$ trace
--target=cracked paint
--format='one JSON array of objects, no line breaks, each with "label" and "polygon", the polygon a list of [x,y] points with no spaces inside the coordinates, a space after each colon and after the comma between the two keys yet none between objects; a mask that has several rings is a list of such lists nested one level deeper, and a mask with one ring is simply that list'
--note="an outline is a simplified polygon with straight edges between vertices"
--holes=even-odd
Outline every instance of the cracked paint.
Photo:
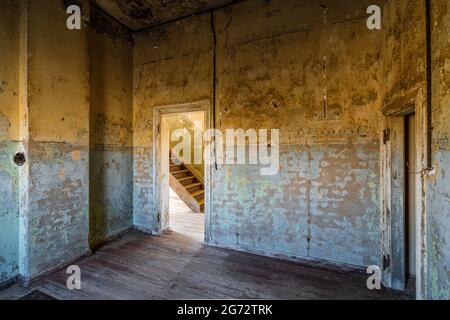
[{"label": "cracked paint", "polygon": [[433,61],[435,62],[433,72],[433,142],[433,154],[436,170],[435,176],[429,177],[427,189],[428,227],[428,288],[428,299],[450,299],[450,294],[450,168],[450,146],[447,138],[450,133],[450,110],[449,106],[450,96],[450,80],[448,59],[450,51],[449,41],[450,37],[450,25],[449,21],[450,5],[449,1],[440,0],[432,2],[433,19],[437,22],[433,25]]},{"label": "cracked paint", "polygon": [[19,44],[18,37],[19,29],[18,20],[19,12],[15,1],[5,0],[0,11],[0,50],[1,54],[0,65],[0,288],[18,275],[19,271],[19,178],[20,172],[18,167],[12,161],[14,155],[20,148],[18,123],[19,99],[17,92],[19,92],[18,70],[19,62]]},{"label": "cracked paint", "polygon": [[[380,62],[378,46],[368,47],[367,43],[380,43],[382,34],[363,31],[360,37],[353,37],[357,26],[351,21],[365,13],[366,5],[356,1],[346,2],[343,9],[333,2],[327,2],[327,24],[322,21],[323,7],[307,3],[274,1],[248,1],[216,11],[214,15],[217,32],[217,116],[219,129],[236,128],[279,128],[282,144],[280,173],[272,177],[260,177],[258,165],[221,166],[213,172],[212,190],[211,241],[216,245],[254,249],[272,254],[312,258],[360,266],[375,264],[380,260],[379,157],[379,111],[381,107]],[[135,35],[135,143],[151,148],[151,107],[200,100],[211,92],[212,39],[208,14]],[[135,170],[135,180],[148,184],[143,197],[135,192],[135,217],[147,214],[137,203],[151,199],[152,182],[148,170],[153,165],[149,157],[145,171]],[[323,88],[327,91],[327,111],[323,112]],[[348,21],[334,22],[341,18],[342,9],[349,15]],[[327,56],[326,78],[323,74],[323,56]]]},{"label": "cracked paint", "polygon": [[131,66],[133,57],[132,46],[133,42],[129,31],[91,5],[91,18],[92,22],[89,37],[89,45],[92,49],[90,57],[90,125],[89,170],[89,241],[92,248],[130,229],[133,223],[133,187],[132,108],[133,75]]},{"label": "cracked paint", "polygon": [[[210,244],[285,257],[308,258],[362,267],[382,262],[383,221],[391,215],[382,216],[380,169],[383,159],[380,142],[385,120],[381,112],[383,106],[426,86],[425,49],[423,7],[410,1],[378,2],[383,8],[383,30],[370,32],[365,26],[366,9],[373,1],[315,1],[249,0],[206,14],[194,16],[131,36],[128,30],[82,0],[85,28],[80,32],[70,32],[57,26],[65,24],[64,1],[40,3],[29,1],[28,26],[19,27],[19,9],[12,0],[4,0],[0,12],[0,178],[0,285],[20,275],[27,279],[33,278],[86,253],[92,248],[133,226],[151,233],[159,232],[153,199],[153,107],[193,102],[211,98],[213,78],[213,51],[216,46],[216,127],[220,129],[279,128],[281,138],[280,172],[274,176],[260,176],[260,167],[248,165],[223,165],[213,170]],[[450,182],[450,110],[449,13],[447,0],[435,0],[433,4],[433,66],[433,154],[437,173],[426,180],[426,209],[422,217],[427,225],[426,293],[428,298],[447,300],[450,296]],[[201,1],[111,1],[95,0],[98,5],[135,30],[226,3],[221,0],[208,3]],[[17,168],[10,159],[18,151],[25,152],[28,161],[22,169]],[[212,44],[211,15],[216,29],[217,45]],[[26,46],[19,48],[19,31],[26,36]],[[25,70],[28,83],[21,83]],[[19,58],[27,65],[19,67]]]}]

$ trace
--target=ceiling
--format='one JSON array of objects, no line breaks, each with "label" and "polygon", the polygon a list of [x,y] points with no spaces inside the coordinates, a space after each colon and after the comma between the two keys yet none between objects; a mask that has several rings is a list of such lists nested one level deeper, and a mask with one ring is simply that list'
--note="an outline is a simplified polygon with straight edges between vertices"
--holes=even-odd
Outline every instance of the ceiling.
[{"label": "ceiling", "polygon": [[133,31],[137,31],[154,26],[182,17],[194,14],[235,2],[235,0],[92,0],[93,3],[109,14]]}]

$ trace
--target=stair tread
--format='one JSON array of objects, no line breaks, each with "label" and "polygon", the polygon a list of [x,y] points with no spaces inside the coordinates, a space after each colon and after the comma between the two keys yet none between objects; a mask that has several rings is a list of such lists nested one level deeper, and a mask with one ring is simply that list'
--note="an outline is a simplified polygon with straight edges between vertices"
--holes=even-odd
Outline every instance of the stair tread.
[{"label": "stair tread", "polygon": [[201,183],[195,183],[188,185],[184,186],[185,189],[190,189],[195,187],[200,186],[203,184]]},{"label": "stair tread", "polygon": [[192,176],[183,177],[178,179],[177,180],[181,182],[182,181],[186,181],[188,180],[195,179],[195,176],[192,175]]},{"label": "stair tread", "polygon": [[196,191],[192,193],[190,194],[195,197],[200,195],[203,194],[204,194],[204,190],[203,189],[201,190]]},{"label": "stair tread", "polygon": [[171,174],[178,174],[190,172],[189,170],[181,170],[177,171],[172,171]]}]

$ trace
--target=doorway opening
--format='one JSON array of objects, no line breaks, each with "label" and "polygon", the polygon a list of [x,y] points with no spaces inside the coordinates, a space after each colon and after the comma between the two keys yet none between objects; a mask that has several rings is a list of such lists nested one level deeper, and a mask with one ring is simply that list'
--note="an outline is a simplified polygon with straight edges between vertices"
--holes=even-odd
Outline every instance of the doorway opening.
[{"label": "doorway opening", "polygon": [[399,290],[405,290],[414,295],[416,282],[417,248],[416,243],[418,203],[416,190],[421,190],[418,186],[420,179],[420,170],[417,166],[418,155],[416,121],[414,109],[408,111],[390,118],[385,140],[389,151],[386,172],[387,172],[386,195],[389,217],[387,221],[390,235],[390,245],[383,258],[383,269],[390,278],[388,282],[392,288]]},{"label": "doorway opening", "polygon": [[382,255],[380,261],[382,269],[383,284],[387,287],[406,292],[420,300],[425,297],[425,281],[427,272],[425,250],[426,246],[426,211],[424,205],[426,197],[426,169],[424,169],[424,162],[427,157],[427,143],[426,106],[423,99],[423,93],[421,89],[417,89],[400,97],[385,105],[382,109],[386,122],[382,137],[382,210]]},{"label": "doorway opening", "polygon": [[177,233],[182,234],[196,240],[202,242],[204,238],[204,224],[205,188],[203,152],[204,115],[204,111],[169,114],[162,115],[162,136],[168,138],[161,141],[165,144],[161,150],[168,150],[168,158],[164,159],[165,163],[163,169],[169,178],[169,184],[164,186],[163,195],[168,198],[168,207],[169,229]]},{"label": "doorway opening", "polygon": [[193,241],[210,244],[210,238],[210,206],[211,192],[210,188],[211,174],[211,166],[204,165],[204,150],[203,133],[210,128],[210,122],[209,101],[200,101],[193,103],[155,107],[153,111],[154,128],[153,132],[154,148],[153,152],[154,162],[153,172],[154,176],[153,183],[154,218],[156,222],[158,235],[170,230]]}]

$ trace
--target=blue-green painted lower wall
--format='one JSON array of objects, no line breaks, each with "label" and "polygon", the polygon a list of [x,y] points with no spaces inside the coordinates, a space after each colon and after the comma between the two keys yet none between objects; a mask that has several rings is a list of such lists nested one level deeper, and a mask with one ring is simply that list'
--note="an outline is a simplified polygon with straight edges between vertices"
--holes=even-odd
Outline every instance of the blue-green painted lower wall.
[{"label": "blue-green painted lower wall", "polygon": [[153,198],[153,171],[152,148],[145,148],[135,147],[133,153],[133,223],[137,228],[151,232],[158,232],[157,222],[153,213],[154,209]]},{"label": "blue-green painted lower wall", "polygon": [[274,176],[261,176],[258,166],[241,165],[225,166],[214,172],[213,191],[213,206],[211,220],[211,235],[213,244],[221,246],[239,246],[268,253],[299,257],[305,257],[338,263],[359,266],[379,265],[381,236],[379,204],[379,168],[378,143],[357,146],[339,145],[326,147],[286,146],[281,147],[280,172]]},{"label": "blue-green painted lower wall", "polygon": [[[363,266],[379,263],[380,226],[379,219],[379,161],[378,144],[350,147],[343,145],[328,147],[283,146],[281,150],[281,169],[279,175],[262,177],[257,166],[221,166],[213,175],[213,214],[211,218],[211,233],[213,242],[218,245],[238,245],[263,251]],[[89,219],[88,207],[91,203],[91,221],[101,221],[97,230],[100,236],[95,239],[101,241],[132,226],[133,206],[131,199],[135,198],[134,225],[150,229],[155,227],[152,214],[152,165],[150,149],[139,150],[133,164],[132,150],[127,148],[86,148],[54,143],[34,143],[29,146],[29,205],[25,209],[29,218],[25,230],[29,251],[25,263],[26,277],[32,277],[86,252],[89,248],[88,241]],[[450,152],[443,150],[434,155],[438,165],[435,179],[430,180],[427,191],[428,229],[428,297],[432,299],[448,299],[450,293]],[[0,283],[5,283],[19,274],[19,169],[12,163],[12,157],[20,148],[20,143],[1,142],[0,150]],[[136,168],[144,176],[131,179]],[[92,207],[97,202],[102,209]]]},{"label": "blue-green painted lower wall", "polygon": [[450,299],[450,151],[442,150],[437,153],[434,160],[438,164],[436,174],[430,181],[427,192],[428,232],[427,242],[428,246],[428,298],[433,299]]},{"label": "blue-green painted lower wall", "polygon": [[[12,157],[21,145],[17,143],[0,143],[0,265],[0,285],[8,282],[20,274],[25,279],[31,279],[89,252],[89,234],[92,246],[132,227],[133,223],[133,156],[131,148],[92,147],[90,151],[87,147],[81,147],[63,143],[33,142],[27,145],[27,164],[28,168],[25,187],[22,192],[27,194],[28,202],[21,203],[19,198],[20,182],[19,168],[12,163]],[[19,220],[21,212],[23,219]],[[19,250],[20,238],[22,243]],[[19,231],[20,220],[22,225]]]},{"label": "blue-green painted lower wall", "polygon": [[92,247],[119,234],[124,231],[131,228],[133,224],[133,159],[132,148],[123,147],[101,146],[90,147],[90,243]]},{"label": "blue-green painted lower wall", "polygon": [[63,143],[33,142],[28,145],[29,176],[28,181],[28,204],[24,211],[25,220],[22,237],[26,240],[24,249],[26,253],[23,257],[21,275],[26,279],[33,278],[85,254],[89,251],[88,239],[89,225],[88,208],[89,198],[89,157],[87,148]]},{"label": "blue-green painted lower wall", "polygon": [[0,287],[5,284],[18,275],[19,269],[19,203],[18,199],[19,181],[19,170],[12,161],[14,155],[19,147],[19,143],[13,142],[0,142]]}]

